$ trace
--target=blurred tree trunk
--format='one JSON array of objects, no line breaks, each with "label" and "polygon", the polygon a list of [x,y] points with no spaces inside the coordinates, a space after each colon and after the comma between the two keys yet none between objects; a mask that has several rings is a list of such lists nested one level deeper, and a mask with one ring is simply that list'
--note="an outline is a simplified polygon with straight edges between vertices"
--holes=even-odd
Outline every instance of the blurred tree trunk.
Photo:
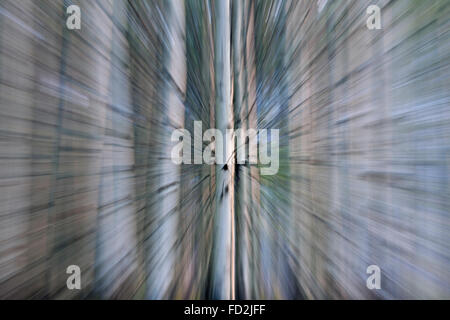
[{"label": "blurred tree trunk", "polygon": [[130,45],[130,81],[133,89],[132,96],[133,109],[135,114],[134,123],[134,132],[135,142],[134,146],[135,160],[136,226],[138,243],[137,248],[139,267],[136,277],[138,283],[134,297],[143,300],[146,296],[146,282],[148,274],[146,260],[149,256],[145,246],[148,238],[151,204],[155,197],[151,197],[154,162],[152,163],[154,150],[151,144],[155,126],[152,116],[156,107],[156,101],[159,96],[160,64],[162,50],[159,44],[158,32],[151,13],[151,7],[145,5],[145,2],[137,1],[129,2],[130,9],[129,13],[128,38]]},{"label": "blurred tree trunk", "polygon": [[147,283],[147,297],[153,299],[169,298],[172,287],[175,282],[175,268],[177,256],[176,240],[178,232],[177,228],[180,202],[180,166],[171,161],[171,155],[172,146],[171,137],[173,130],[184,127],[184,99],[186,83],[185,36],[185,8],[183,0],[163,2],[163,7],[166,25],[164,44],[163,78],[161,98],[163,109],[159,111],[158,131],[156,144],[158,176],[156,179],[158,184],[156,197],[158,197],[153,214],[150,231],[150,255],[148,268],[149,276]]},{"label": "blurred tree trunk", "polygon": [[[258,298],[257,290],[260,279],[259,274],[259,254],[257,224],[260,213],[260,207],[259,168],[251,163],[256,163],[257,159],[257,145],[249,143],[248,148],[249,152],[248,159],[249,163],[248,168],[249,177],[247,187],[245,192],[249,194],[248,202],[250,237],[249,243],[250,249],[250,263],[251,277],[250,281],[251,285],[250,292],[251,298]],[[247,30],[245,48],[245,86],[246,92],[245,97],[246,127],[249,129],[257,129],[256,81],[255,39],[255,1],[249,0],[246,10],[247,22]]]},{"label": "blurred tree trunk", "polygon": [[107,6],[99,6],[98,10],[105,10],[112,16],[107,25],[110,45],[109,55],[108,104],[104,118],[104,129],[103,136],[101,174],[99,186],[98,208],[96,262],[95,271],[96,284],[95,289],[97,297],[119,298],[131,295],[130,289],[136,285],[134,276],[137,269],[137,245],[135,217],[136,210],[134,189],[135,179],[134,164],[135,166],[133,115],[129,68],[130,62],[129,47],[127,36],[127,29],[129,8],[127,3],[120,1],[115,1]]},{"label": "blurred tree trunk", "polygon": [[255,129],[255,126],[249,127],[249,105],[248,80],[249,66],[247,63],[247,48],[252,46],[253,42],[247,43],[247,37],[254,38],[253,30],[249,26],[249,16],[252,2],[248,0],[244,1],[240,0],[233,0],[233,26],[232,30],[233,48],[232,50],[233,54],[234,107],[235,123],[241,130],[241,136],[237,137],[236,156],[240,148],[246,153],[245,163],[236,163],[235,180],[236,197],[235,206],[236,236],[236,294],[239,299],[243,298],[247,299],[251,297],[251,280],[250,276],[251,266],[251,242],[250,235],[251,229],[250,218],[251,182],[250,151],[256,155],[256,150],[250,148],[256,147],[248,143],[250,138],[245,136],[247,129]]},{"label": "blurred tree trunk", "polygon": [[233,191],[232,174],[233,168],[232,164],[233,144],[233,140],[225,134],[227,128],[231,129],[233,126],[233,115],[231,103],[230,27],[230,0],[216,0],[214,10],[215,34],[215,86],[216,90],[215,113],[216,128],[222,132],[224,139],[224,145],[223,158],[227,163],[216,165],[216,209],[214,225],[214,246],[213,250],[214,260],[213,283],[213,297],[219,299],[227,299],[234,298],[234,253],[233,242],[234,238],[233,231],[234,220],[233,215]]}]

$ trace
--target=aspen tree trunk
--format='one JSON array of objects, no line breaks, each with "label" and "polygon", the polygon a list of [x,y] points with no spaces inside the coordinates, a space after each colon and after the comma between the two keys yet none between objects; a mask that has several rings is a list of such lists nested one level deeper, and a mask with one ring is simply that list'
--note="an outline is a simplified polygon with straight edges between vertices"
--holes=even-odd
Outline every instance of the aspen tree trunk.
[{"label": "aspen tree trunk", "polygon": [[165,13],[167,17],[167,37],[164,64],[166,78],[164,79],[162,95],[163,109],[161,113],[161,119],[158,138],[163,141],[158,141],[158,165],[160,172],[160,176],[158,180],[158,201],[154,214],[151,231],[151,251],[148,269],[150,274],[147,284],[147,297],[151,299],[161,299],[168,298],[170,289],[175,279],[176,250],[175,246],[179,211],[180,195],[180,166],[172,162],[170,154],[172,148],[171,137],[172,131],[184,127],[184,98],[179,93],[185,94],[186,78],[185,43],[184,37],[185,29],[185,8],[183,0],[165,2]]},{"label": "aspen tree trunk", "polygon": [[230,28],[230,0],[217,0],[215,4],[214,14],[216,23],[215,30],[215,86],[216,90],[215,113],[216,128],[222,132],[224,139],[224,145],[223,158],[228,163],[216,165],[216,208],[214,226],[214,246],[213,250],[214,260],[213,283],[213,297],[219,299],[230,299],[234,298],[234,269],[233,226],[234,222],[233,213],[233,200],[232,167],[233,139],[226,135],[226,128],[233,128],[233,115],[231,103]]},{"label": "aspen tree trunk", "polygon": [[[111,14],[111,20],[106,20],[108,28],[109,62],[109,73],[107,82],[108,92],[108,106],[104,114],[103,142],[101,149],[101,172],[99,186],[97,228],[97,240],[95,275],[96,282],[95,291],[96,297],[119,298],[131,295],[129,283],[134,283],[136,271],[138,267],[136,257],[136,247],[137,243],[135,217],[135,197],[134,190],[135,178],[134,174],[135,158],[133,149],[135,145],[133,123],[133,113],[132,106],[129,69],[130,57],[129,53],[130,49],[126,36],[129,8],[126,2],[116,1],[105,7]],[[92,11],[92,16],[96,17],[97,11]],[[94,10],[101,10],[100,6]]]},{"label": "aspen tree trunk", "polygon": [[130,80],[133,91],[131,96],[135,115],[134,126],[135,179],[136,207],[135,217],[137,238],[137,252],[139,268],[135,275],[135,280],[139,283],[133,298],[140,299],[145,299],[146,295],[147,270],[146,259],[148,253],[145,246],[148,235],[148,222],[150,218],[148,205],[153,199],[151,195],[153,182],[150,178],[154,168],[151,156],[154,152],[151,144],[154,126],[152,122],[152,114],[155,107],[154,102],[160,95],[157,80],[160,72],[155,66],[159,58],[159,51],[154,47],[148,47],[148,43],[157,44],[157,31],[153,28],[146,29],[152,18],[149,12],[151,8],[145,6],[145,2],[129,2],[128,29],[128,37],[130,45]]},{"label": "aspen tree trunk", "polygon": [[[260,213],[259,201],[260,197],[260,192],[259,183],[260,179],[259,174],[259,169],[250,163],[255,163],[257,159],[257,146],[249,143],[248,170],[250,176],[245,192],[250,195],[248,199],[249,203],[248,205],[250,230],[251,230],[249,243],[250,259],[250,270],[252,270],[250,282],[250,298],[257,298],[257,285],[259,281],[258,274],[259,259],[258,240],[256,230],[256,223]],[[247,129],[257,129],[256,83],[256,71],[255,48],[255,32],[254,27],[255,21],[255,5],[254,1],[249,1],[246,11],[246,15],[248,16],[247,27],[245,55],[245,78],[246,92],[245,107],[246,117],[245,121]]]},{"label": "aspen tree trunk", "polygon": [[[238,298],[250,298],[250,277],[249,252],[250,244],[249,233],[250,229],[249,220],[249,195],[248,189],[250,182],[250,168],[248,165],[248,156],[246,153],[246,163],[241,163],[236,166],[236,200],[235,204],[236,228],[236,255],[237,264],[236,276],[237,292]],[[241,137],[237,136],[236,152],[240,149],[246,152],[248,143],[247,145],[245,138],[245,132],[247,132],[248,105],[246,92],[247,72],[245,64],[246,25],[247,20],[245,14],[249,1],[233,0],[233,49],[234,113],[237,118],[236,122],[241,130]]]}]

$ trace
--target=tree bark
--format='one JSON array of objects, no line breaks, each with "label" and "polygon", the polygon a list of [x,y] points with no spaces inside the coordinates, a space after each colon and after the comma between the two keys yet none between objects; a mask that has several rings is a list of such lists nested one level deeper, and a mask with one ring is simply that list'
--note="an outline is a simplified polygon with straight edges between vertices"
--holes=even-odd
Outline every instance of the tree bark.
[{"label": "tree bark", "polygon": [[157,193],[157,201],[152,222],[150,243],[149,276],[147,284],[147,297],[151,299],[162,299],[170,297],[170,290],[175,280],[175,268],[177,255],[176,244],[180,197],[180,166],[171,161],[171,151],[172,147],[171,136],[173,130],[184,127],[184,97],[186,85],[185,35],[185,9],[183,0],[165,2],[165,6],[167,27],[165,55],[163,66],[165,76],[162,91],[162,98],[163,110],[161,110],[161,118],[158,137],[162,141],[157,141],[158,163],[159,173]]},{"label": "tree bark", "polygon": [[224,137],[224,146],[223,157],[227,164],[216,164],[216,208],[214,226],[214,243],[213,254],[214,258],[213,285],[213,297],[219,299],[230,299],[234,298],[234,251],[233,243],[234,239],[233,230],[234,221],[233,214],[233,191],[232,174],[233,168],[232,163],[233,143],[233,139],[225,134],[227,128],[231,129],[233,126],[233,115],[231,103],[231,74],[230,41],[230,0],[215,0],[214,21],[216,22],[215,29],[215,89],[216,87],[215,115],[216,129],[220,130]]}]

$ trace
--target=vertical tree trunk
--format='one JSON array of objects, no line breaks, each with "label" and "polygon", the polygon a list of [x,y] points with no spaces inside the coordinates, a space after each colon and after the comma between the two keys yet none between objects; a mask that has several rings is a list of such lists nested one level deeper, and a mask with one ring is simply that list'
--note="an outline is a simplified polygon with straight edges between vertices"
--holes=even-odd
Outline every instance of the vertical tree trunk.
[{"label": "vertical tree trunk", "polygon": [[185,37],[185,9],[183,0],[164,2],[167,27],[165,55],[163,65],[165,75],[162,92],[162,102],[161,119],[159,128],[158,137],[162,141],[157,141],[158,163],[159,172],[157,193],[158,197],[151,228],[151,251],[149,265],[149,276],[147,284],[147,297],[153,299],[164,299],[170,296],[169,292],[175,279],[176,249],[176,240],[180,198],[180,166],[173,163],[170,156],[172,147],[171,136],[173,130],[184,127],[184,98],[186,83]]},{"label": "vertical tree trunk", "polygon": [[213,285],[213,298],[226,299],[234,298],[234,271],[233,258],[234,254],[233,241],[234,240],[233,231],[234,220],[233,215],[233,193],[232,174],[233,168],[232,164],[233,143],[233,139],[225,135],[226,129],[233,127],[233,115],[231,103],[230,28],[230,0],[216,0],[214,14],[216,23],[215,30],[215,86],[216,90],[215,115],[216,129],[220,130],[224,137],[224,144],[223,159],[228,162],[225,165],[221,164],[216,164],[216,209],[214,225],[214,246],[213,250],[214,258]]},{"label": "vertical tree trunk", "polygon": [[108,23],[110,50],[108,89],[108,106],[104,115],[104,125],[102,152],[101,176],[99,185],[97,229],[97,245],[95,273],[96,283],[95,288],[97,297],[118,298],[131,295],[127,292],[128,284],[133,283],[135,273],[138,268],[136,260],[136,243],[137,245],[135,218],[135,196],[134,191],[135,177],[134,173],[135,159],[133,150],[135,142],[132,121],[133,116],[132,103],[130,95],[129,68],[130,59],[128,42],[126,38],[126,31],[128,20],[128,4],[120,1],[116,1],[105,7],[111,14],[111,19]]},{"label": "vertical tree trunk", "polygon": [[[257,116],[256,93],[256,71],[255,48],[255,2],[251,1],[249,5],[248,20],[248,31],[246,41],[246,50],[245,54],[246,60],[246,73],[247,95],[246,105],[247,111],[247,127],[257,129]],[[257,298],[257,289],[259,280],[258,275],[259,266],[257,228],[256,224],[260,215],[260,209],[259,205],[260,193],[259,183],[260,179],[259,174],[259,169],[255,166],[249,165],[249,171],[250,177],[246,192],[250,194],[249,202],[250,220],[252,231],[250,235],[251,249],[251,268],[252,272],[251,277],[251,292],[252,298]],[[255,163],[256,161],[251,155],[256,155],[257,150],[250,151],[251,148],[256,149],[256,145],[249,144],[249,149],[249,163]]]},{"label": "vertical tree trunk", "polygon": [[236,152],[238,153],[238,149],[243,149],[246,154],[246,162],[236,165],[235,179],[236,199],[235,205],[236,237],[236,295],[240,298],[250,299],[250,230],[251,230],[249,209],[250,205],[250,176],[249,155],[247,154],[248,144],[245,137],[245,132],[249,129],[247,125],[249,113],[247,87],[248,75],[246,62],[246,47],[248,18],[246,14],[251,4],[249,1],[233,0],[233,26],[232,30],[233,46],[233,50],[234,104],[234,113],[237,118],[235,122],[241,130],[241,136],[237,138]]}]

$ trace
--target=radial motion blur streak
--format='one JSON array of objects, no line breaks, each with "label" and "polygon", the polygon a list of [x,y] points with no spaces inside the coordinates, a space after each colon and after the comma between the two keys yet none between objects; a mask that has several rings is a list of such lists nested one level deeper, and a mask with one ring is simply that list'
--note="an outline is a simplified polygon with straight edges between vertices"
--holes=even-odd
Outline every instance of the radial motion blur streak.
[{"label": "radial motion blur streak", "polygon": [[[0,0],[0,299],[394,299],[417,298],[450,299],[450,0],[38,0]],[[195,121],[200,121],[202,129],[279,129],[279,167],[275,175],[262,174],[262,164],[237,163],[234,138],[224,137],[227,164],[176,164],[171,160],[173,130],[186,129],[194,138]],[[381,29],[370,30],[366,24],[370,4],[380,7]],[[69,30],[67,8],[74,4],[80,8],[81,30]],[[80,267],[80,290],[69,286],[68,266]],[[380,288],[370,288],[368,266],[380,267]],[[209,147],[209,142],[192,143],[192,155]],[[250,154],[257,149],[244,142]]]}]

